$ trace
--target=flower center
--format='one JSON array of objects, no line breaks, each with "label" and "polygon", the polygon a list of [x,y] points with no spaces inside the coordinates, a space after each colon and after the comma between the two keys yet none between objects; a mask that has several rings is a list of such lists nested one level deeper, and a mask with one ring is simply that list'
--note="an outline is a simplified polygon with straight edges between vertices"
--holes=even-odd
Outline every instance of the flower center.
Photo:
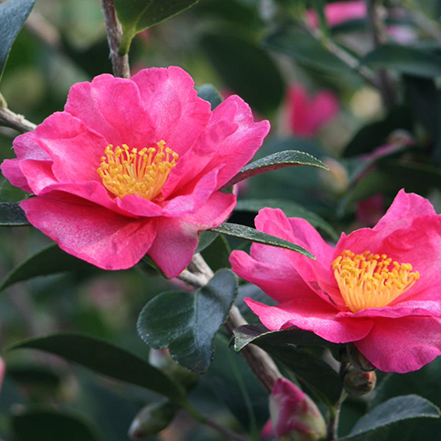
[{"label": "flower center", "polygon": [[385,254],[381,255],[371,253],[370,251],[366,251],[362,254],[355,254],[349,250],[345,250],[342,254],[333,261],[332,266],[336,280],[340,289],[341,294],[346,304],[351,311],[356,312],[368,308],[377,308],[389,305],[394,300],[413,286],[420,276],[419,271],[412,272],[413,268],[411,264],[405,263],[401,264],[389,258]]},{"label": "flower center", "polygon": [[107,146],[105,150],[105,156],[102,157],[100,166],[97,170],[98,175],[102,178],[103,185],[112,193],[121,199],[126,195],[131,194],[135,194],[148,200],[152,200],[157,197],[167,179],[172,168],[176,166],[179,155],[170,148],[165,146],[165,141],[161,141],[157,143],[157,147],[144,148],[138,151],[136,148],[130,150],[128,146],[124,144],[115,148],[111,145]]}]

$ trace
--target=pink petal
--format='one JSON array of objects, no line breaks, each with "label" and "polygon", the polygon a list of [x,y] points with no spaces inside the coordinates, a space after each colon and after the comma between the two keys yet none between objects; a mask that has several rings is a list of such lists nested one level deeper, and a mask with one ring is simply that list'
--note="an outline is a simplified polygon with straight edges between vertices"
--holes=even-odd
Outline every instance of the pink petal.
[{"label": "pink petal", "polygon": [[52,169],[57,180],[63,182],[75,182],[93,180],[101,182],[101,178],[98,175],[97,170],[100,165],[107,143],[103,137],[92,131],[79,120],[68,113],[64,112],[57,112],[48,117],[34,132],[34,138],[42,150],[44,150],[54,163]]},{"label": "pink petal", "polygon": [[166,217],[178,217],[196,212],[203,205],[216,190],[217,186],[219,171],[220,167],[206,173],[193,187],[187,186],[187,188],[179,189],[183,194],[177,196],[166,202],[163,212]]},{"label": "pink petal", "polygon": [[246,303],[259,318],[262,323],[270,330],[279,330],[294,326],[304,330],[310,331],[328,341],[335,343],[344,343],[361,340],[371,331],[374,321],[365,318],[355,319],[348,318],[336,319],[337,310],[326,302],[315,295],[308,298],[303,298],[294,300],[275,306],[268,306],[255,301],[249,298],[244,299]]},{"label": "pink petal", "polygon": [[142,70],[131,78],[138,87],[141,99],[145,109],[153,123],[154,131],[153,137],[157,141],[164,140],[168,146],[181,155],[191,148],[196,140],[204,129],[211,117],[210,104],[198,97],[191,76],[179,67],[169,67],[168,69],[162,68],[152,68]]},{"label": "pink petal", "polygon": [[441,355],[441,320],[437,318],[425,317],[405,317],[397,320],[385,319],[378,319],[369,335],[355,343],[360,352],[375,366],[382,371],[387,372],[405,373],[417,370]]},{"label": "pink petal", "polygon": [[143,103],[140,92],[136,83],[130,79],[115,78],[110,75],[106,74],[94,78],[92,82],[76,83],[70,90],[67,102],[64,110],[82,121],[90,129],[98,133],[106,140],[106,144],[102,150],[109,144],[120,146],[126,144],[131,148],[138,148],[149,147],[162,140],[155,137],[154,123],[146,111],[147,104]]},{"label": "pink petal", "polygon": [[254,123],[251,110],[247,104],[237,96],[230,96],[214,110],[212,118],[205,131],[197,141],[194,147],[181,158],[163,189],[163,193],[166,197],[177,188],[181,188],[194,180],[198,180],[212,169],[223,166],[219,174],[217,188],[219,188],[239,172],[241,168],[247,164],[261,145],[270,127],[267,121]]},{"label": "pink petal", "polygon": [[[293,266],[306,284],[324,300],[333,304],[342,309],[347,309],[336,284],[335,279],[331,271],[331,259],[333,252],[333,248],[324,241],[319,234],[307,221],[297,218],[288,219],[282,211],[278,209],[263,208],[259,213],[255,220],[257,229],[292,242],[303,247],[312,253],[316,257],[315,261],[298,253],[286,250],[284,252],[291,262]],[[259,247],[253,245],[252,250],[252,256],[255,248],[258,253]]]},{"label": "pink petal", "polygon": [[292,132],[297,135],[307,137],[311,137],[315,135],[319,129],[336,116],[339,110],[339,103],[335,94],[326,90],[321,91],[312,96],[308,96],[307,90],[300,84],[296,84],[290,88],[288,101],[289,109],[288,108],[290,125]]},{"label": "pink petal", "polygon": [[156,225],[155,221],[136,220],[119,215],[106,209],[73,196],[62,194],[51,194],[51,197],[39,196],[22,201],[20,205],[24,210],[28,219],[32,225],[57,242],[61,249],[102,269],[113,270],[127,269],[135,265],[147,252],[156,235]]},{"label": "pink petal", "polygon": [[409,316],[421,316],[441,318],[441,303],[436,301],[408,301],[396,304],[393,306],[387,306],[379,308],[370,308],[353,313],[351,312],[341,312],[337,314],[337,318],[350,317],[365,317],[374,318],[378,317],[391,318],[399,318]]},{"label": "pink petal", "polygon": [[[287,302],[291,300],[310,296],[315,294],[306,284],[295,269],[291,261],[287,256],[285,250],[276,247],[272,247],[253,244],[252,247],[251,256],[243,251],[233,251],[230,257],[233,272],[245,280],[254,284],[261,288],[264,292],[279,303]],[[260,249],[260,253],[255,252]]]},{"label": "pink petal", "polygon": [[31,188],[29,186],[27,177],[23,173],[21,167],[21,160],[33,160],[51,163],[50,158],[44,150],[42,150],[35,138],[35,132],[29,132],[18,136],[14,139],[13,144],[14,150],[17,156],[17,159],[5,160],[2,164],[1,169],[3,174],[11,183],[11,184],[20,188],[27,192],[31,192]]},{"label": "pink petal", "polygon": [[213,228],[219,225],[229,216],[235,205],[236,200],[235,195],[218,192],[216,192],[201,208],[198,212],[178,218],[160,218],[158,222],[158,234],[149,252],[150,256],[161,269],[167,277],[171,278],[176,277],[181,273],[190,262],[197,247],[199,232],[208,229]]}]

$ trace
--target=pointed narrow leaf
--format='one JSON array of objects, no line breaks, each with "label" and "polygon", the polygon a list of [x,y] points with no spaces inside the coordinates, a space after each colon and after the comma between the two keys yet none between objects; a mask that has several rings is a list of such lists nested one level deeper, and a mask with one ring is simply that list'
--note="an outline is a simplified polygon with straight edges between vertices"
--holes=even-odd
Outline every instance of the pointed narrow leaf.
[{"label": "pointed narrow leaf", "polygon": [[12,429],[15,435],[14,439],[22,441],[59,441],[62,439],[64,441],[102,441],[103,439],[94,426],[92,422],[87,420],[82,416],[71,413],[61,413],[51,409],[36,409],[12,415],[11,420]]},{"label": "pointed narrow leaf", "polygon": [[29,226],[30,224],[25,215],[24,211],[20,208],[18,204],[14,203],[2,202],[0,205],[0,226]]},{"label": "pointed narrow leaf", "polygon": [[327,341],[310,332],[295,328],[278,331],[270,331],[264,326],[260,324],[243,325],[234,330],[234,339],[233,339],[235,351],[240,351],[246,346],[251,343],[267,347],[273,345],[279,346],[286,344],[291,344],[305,346],[319,346],[331,348],[337,348],[339,345]]},{"label": "pointed narrow leaf", "polygon": [[166,396],[172,401],[179,402],[183,399],[183,392],[178,384],[165,374],[142,359],[126,351],[103,340],[83,334],[64,333],[26,340],[10,346],[7,350],[26,349],[36,349],[48,352],[88,368],[96,372],[114,379],[145,388]]},{"label": "pointed narrow leaf", "polygon": [[272,208],[279,208],[285,213],[287,217],[298,217],[306,220],[315,227],[321,229],[329,235],[334,240],[338,240],[338,235],[331,225],[315,213],[304,208],[300,205],[292,201],[273,199],[242,199],[237,202],[235,209],[237,211],[257,212],[265,207]]},{"label": "pointed narrow leaf", "polygon": [[338,441],[356,441],[373,440],[380,436],[383,431],[388,429],[391,425],[417,418],[440,418],[440,412],[438,408],[429,401],[416,395],[408,395],[393,398],[383,403],[361,418],[355,425],[349,435],[342,438]]},{"label": "pointed narrow leaf", "polygon": [[6,276],[0,285],[0,291],[16,283],[28,280],[35,277],[50,275],[63,272],[72,271],[86,271],[95,270],[96,268],[86,262],[79,259],[63,251],[55,243],[35,253],[22,263],[17,266],[10,272]]},{"label": "pointed narrow leaf", "polygon": [[173,16],[189,8],[201,0],[115,0],[115,6],[118,17],[123,27],[122,48],[122,53],[127,53],[131,41],[136,34]]},{"label": "pointed narrow leaf", "polygon": [[376,48],[376,49],[366,55],[359,63],[376,68],[387,68],[396,70],[402,73],[429,78],[437,77],[441,75],[441,56],[436,52],[421,48],[407,46],[403,46],[395,44],[386,44]]},{"label": "pointed narrow leaf", "polygon": [[0,4],[0,81],[11,48],[15,40],[34,5],[35,0],[10,0]]},{"label": "pointed narrow leaf", "polygon": [[225,235],[248,241],[264,244],[265,245],[274,246],[291,250],[299,253],[315,260],[315,257],[307,250],[295,244],[277,237],[262,232],[247,226],[225,222],[219,226],[210,230]]},{"label": "pointed narrow leaf", "polygon": [[286,151],[278,152],[252,162],[246,166],[233,178],[221,188],[225,189],[239,182],[254,176],[287,167],[304,166],[311,166],[327,170],[329,168],[319,160],[311,155],[307,153],[294,150],[288,150]]},{"label": "pointed narrow leaf", "polygon": [[145,343],[154,348],[161,349],[168,347],[172,358],[181,365],[197,373],[204,373],[209,367],[214,355],[213,342],[216,334],[227,319],[229,311],[237,295],[237,281],[235,275],[229,270],[224,269],[217,272],[208,284],[194,293],[182,292],[168,292],[160,294],[147,303],[140,315],[138,322],[138,333]]}]

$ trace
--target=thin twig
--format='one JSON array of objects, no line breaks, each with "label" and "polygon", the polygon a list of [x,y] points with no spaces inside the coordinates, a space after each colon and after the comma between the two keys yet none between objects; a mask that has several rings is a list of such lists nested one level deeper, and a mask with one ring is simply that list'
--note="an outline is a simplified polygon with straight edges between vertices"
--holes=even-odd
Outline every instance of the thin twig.
[{"label": "thin twig", "polygon": [[119,50],[122,34],[122,28],[116,15],[114,0],[101,0],[102,5],[105,18],[108,40],[110,51],[110,56],[114,73],[116,76],[124,78],[130,78],[130,70],[129,66],[128,55],[120,55]]},{"label": "thin twig", "polygon": [[[340,416],[342,403],[343,403],[347,396],[347,392],[343,389],[339,399],[332,410],[331,408],[330,411],[327,423],[327,436],[325,441],[332,441],[336,440],[338,436],[338,432],[339,418]],[[350,364],[345,362],[341,362],[339,373],[342,380],[342,382]]]},{"label": "thin twig", "polygon": [[25,119],[24,116],[17,114],[6,108],[0,108],[0,124],[1,124],[19,131],[22,132],[26,132],[34,130],[36,127],[36,125]]},{"label": "thin twig", "polygon": [[[254,374],[268,392],[270,393],[276,380],[282,376],[275,363],[267,353],[258,347],[253,345],[249,345],[241,350],[241,352]],[[200,254],[196,254],[193,258],[188,270],[183,271],[178,278],[183,281],[195,287],[202,287],[206,285],[213,276],[213,272]],[[236,306],[232,306],[229,316],[225,324],[225,326],[231,336],[233,335],[233,331],[240,326],[248,324]]]},{"label": "thin twig", "polygon": [[347,51],[335,43],[332,39],[327,36],[325,37],[320,29],[316,29],[309,26],[305,26],[307,30],[310,34],[324,45],[327,50],[333,54],[349,67],[360,75],[369,83],[375,87],[378,87],[375,75],[372,70],[364,66],[360,65],[359,60]]},{"label": "thin twig", "polygon": [[[367,17],[368,25],[371,36],[374,49],[387,42],[386,30],[383,21],[381,4],[378,4],[378,0],[365,0],[367,8]],[[395,103],[396,99],[394,88],[389,72],[385,69],[379,69],[376,73],[378,89],[381,95],[383,103],[386,108],[390,108]]]}]

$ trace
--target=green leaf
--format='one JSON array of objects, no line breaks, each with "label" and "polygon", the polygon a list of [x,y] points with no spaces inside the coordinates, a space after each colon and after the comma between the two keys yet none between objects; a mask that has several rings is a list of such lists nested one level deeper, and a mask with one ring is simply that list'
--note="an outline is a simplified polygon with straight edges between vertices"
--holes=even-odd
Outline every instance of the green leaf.
[{"label": "green leaf", "polygon": [[57,355],[67,360],[81,365],[108,377],[145,388],[168,397],[171,401],[179,403],[183,401],[183,392],[179,385],[166,375],[142,359],[118,347],[97,338],[82,334],[64,333],[26,340],[10,346],[7,350],[26,349],[37,349]]},{"label": "green leaf", "polygon": [[126,54],[129,50],[131,41],[136,34],[167,19],[172,17],[196,4],[200,0],[115,0],[115,5],[118,17],[123,27],[123,33],[120,50],[120,54]]},{"label": "green leaf", "polygon": [[28,197],[29,195],[19,188],[12,185],[9,181],[5,180],[2,184],[0,190],[0,201],[3,202],[13,203],[17,203],[24,199]]},{"label": "green leaf", "polygon": [[24,211],[20,208],[18,204],[14,203],[2,202],[0,205],[0,226],[29,226],[30,224],[25,215]]},{"label": "green leaf", "polygon": [[34,5],[35,0],[10,0],[0,4],[0,81],[1,79],[8,56],[15,39],[20,31]]},{"label": "green leaf", "polygon": [[339,439],[342,441],[368,441],[377,439],[384,430],[388,430],[390,426],[398,423],[417,418],[440,418],[440,413],[439,409],[427,400],[415,395],[407,395],[393,398],[376,407],[370,412],[362,417],[356,424],[348,436]]},{"label": "green leaf", "polygon": [[334,347],[338,346],[325,341],[314,335],[305,331],[294,329],[272,332],[259,325],[249,325],[235,329],[234,346],[238,352],[251,342],[263,349],[293,372],[299,380],[306,384],[319,398],[329,406],[333,406],[340,397],[342,389],[342,382],[340,376],[333,368],[316,356],[308,352],[305,348],[300,346],[323,346]]},{"label": "green leaf", "polygon": [[92,422],[87,420],[82,416],[71,413],[62,413],[49,409],[35,409],[22,412],[16,415],[13,414],[11,418],[12,429],[15,435],[14,439],[21,441],[87,441],[100,441],[104,439],[97,431]]},{"label": "green leaf", "polygon": [[264,46],[269,49],[279,52],[292,58],[297,62],[313,68],[324,70],[328,73],[354,75],[354,72],[342,61],[329,51],[320,42],[307,32],[296,30],[290,30],[274,34],[268,37],[264,42]]},{"label": "green leaf", "polygon": [[35,253],[22,263],[17,266],[10,272],[6,276],[0,285],[0,291],[16,283],[28,280],[35,277],[50,275],[62,272],[73,271],[83,272],[92,270],[93,266],[63,251],[55,243]]},{"label": "green leaf", "polygon": [[242,199],[237,202],[235,209],[237,211],[243,211],[256,213],[260,210],[266,207],[271,208],[279,208],[285,213],[287,217],[298,217],[306,220],[315,227],[321,229],[329,235],[334,240],[338,240],[338,235],[331,225],[315,213],[304,208],[300,205],[292,201],[273,199]]},{"label": "green leaf", "polygon": [[222,99],[218,91],[214,86],[210,84],[208,84],[197,87],[198,96],[206,101],[210,102],[211,106],[211,110],[214,110],[222,101]]},{"label": "green leaf", "polygon": [[199,240],[197,248],[195,253],[199,253],[212,244],[218,236],[218,233],[212,232],[213,231],[205,230],[207,231],[202,231],[199,235]]},{"label": "green leaf", "polygon": [[235,275],[229,270],[224,269],[217,272],[208,284],[194,293],[182,292],[168,292],[160,294],[146,304],[139,317],[137,329],[140,336],[146,344],[157,349],[162,349],[168,347],[172,358],[179,364],[197,373],[204,373],[209,367],[214,355],[213,341],[215,336],[226,320],[230,309],[237,295],[237,281]]},{"label": "green leaf", "polygon": [[309,251],[295,244],[277,237],[262,232],[247,226],[225,222],[217,227],[210,230],[225,235],[248,241],[264,244],[265,245],[274,246],[291,250],[306,256],[314,260],[316,259]]},{"label": "green leaf", "polygon": [[234,348],[237,352],[241,350],[250,343],[257,344],[268,347],[269,346],[274,345],[281,346],[279,345],[289,344],[305,346],[319,346],[338,349],[339,345],[327,341],[310,332],[295,328],[278,331],[270,331],[264,326],[260,324],[243,325],[234,330]]},{"label": "green leaf", "polygon": [[207,263],[214,272],[223,268],[230,268],[229,258],[231,253],[230,247],[224,236],[218,235],[215,241],[202,252],[202,255]]},{"label": "green leaf", "polygon": [[303,166],[311,166],[328,170],[328,167],[315,157],[307,153],[294,150],[287,150],[279,152],[270,155],[252,162],[247,165],[234,177],[226,184],[221,189],[225,189],[239,182],[254,176],[276,170],[288,167]]},{"label": "green leaf", "polygon": [[201,45],[211,63],[224,81],[226,86],[243,98],[250,106],[261,114],[271,116],[280,105],[285,95],[285,84],[278,67],[268,53],[246,39],[229,33],[221,34],[207,33],[202,36]]},{"label": "green leaf", "polygon": [[396,70],[402,73],[429,78],[433,78],[441,75],[441,56],[435,52],[425,49],[407,46],[403,46],[395,44],[386,44],[378,47],[364,57],[359,63],[370,66],[374,68],[386,68]]}]

